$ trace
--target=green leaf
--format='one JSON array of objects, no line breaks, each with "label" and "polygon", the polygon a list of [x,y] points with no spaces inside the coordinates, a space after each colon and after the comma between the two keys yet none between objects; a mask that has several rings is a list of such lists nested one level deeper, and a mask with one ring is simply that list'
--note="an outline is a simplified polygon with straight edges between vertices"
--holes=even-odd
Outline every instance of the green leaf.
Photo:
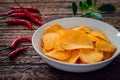
[{"label": "green leaf", "polygon": [[83,5],[83,1],[82,3],[80,0],[79,5],[80,10],[84,10],[83,7],[84,9]]},{"label": "green leaf", "polygon": [[87,2],[85,1],[81,1],[80,0],[79,5],[80,10],[87,10],[89,8]]},{"label": "green leaf", "polygon": [[82,16],[84,17],[90,17],[92,15],[89,13],[87,13]]},{"label": "green leaf", "polygon": [[109,4],[105,4],[101,6],[97,9],[99,10],[107,13],[111,13],[114,12],[115,8],[113,5]]},{"label": "green leaf", "polygon": [[77,12],[77,5],[74,1],[72,4],[73,15],[76,16]]},{"label": "green leaf", "polygon": [[88,6],[91,6],[92,4],[92,0],[86,0]]},{"label": "green leaf", "polygon": [[99,13],[93,12],[89,12],[91,13],[88,13],[82,16],[85,17],[92,17],[99,20],[102,20],[102,15]]},{"label": "green leaf", "polygon": [[94,5],[96,8],[97,2],[98,0],[94,0]]},{"label": "green leaf", "polygon": [[102,15],[99,13],[93,12],[89,12],[91,13],[88,13],[82,16],[85,17],[92,17],[99,20],[102,20]]},{"label": "green leaf", "polygon": [[92,17],[99,20],[102,20],[102,15],[100,13],[92,12],[90,13],[91,17]]}]

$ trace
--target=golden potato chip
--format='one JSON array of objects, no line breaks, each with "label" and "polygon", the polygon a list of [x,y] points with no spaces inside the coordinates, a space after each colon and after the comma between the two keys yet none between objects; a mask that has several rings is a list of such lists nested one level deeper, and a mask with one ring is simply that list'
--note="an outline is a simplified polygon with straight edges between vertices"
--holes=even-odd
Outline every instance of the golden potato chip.
[{"label": "golden potato chip", "polygon": [[64,60],[69,58],[70,56],[70,52],[72,51],[66,51],[68,50],[62,51],[53,50],[47,53],[45,53],[46,56],[59,60]]},{"label": "golden potato chip", "polygon": [[42,47],[41,49],[43,54],[47,53],[48,51],[44,49],[46,48]]},{"label": "golden potato chip", "polygon": [[55,32],[60,34],[64,33],[64,31],[65,29],[61,27],[62,26],[58,24],[54,24],[49,27],[45,29],[44,34],[47,33]]},{"label": "golden potato chip", "polygon": [[91,33],[91,29],[86,26],[80,26],[79,30],[81,30],[87,33]]},{"label": "golden potato chip", "polygon": [[88,37],[94,42],[98,41],[98,38],[95,36],[91,34],[88,34]]},{"label": "golden potato chip", "polygon": [[98,40],[100,41],[97,41],[95,46],[97,46],[95,47],[102,51],[107,52],[114,52],[116,49],[116,47],[108,42],[107,42],[103,40]]},{"label": "golden potato chip", "polygon": [[92,42],[87,35],[87,34],[82,31],[76,30],[68,30],[62,35],[61,35],[59,40],[60,44],[61,47],[67,50],[70,50],[84,48],[93,48],[93,46]]},{"label": "golden potato chip", "polygon": [[82,62],[83,63],[90,63],[88,64],[98,62],[102,60],[103,58],[103,54],[92,49],[81,49],[80,52],[80,59]]},{"label": "golden potato chip", "polygon": [[41,39],[43,43],[43,47],[48,51],[54,49],[54,46],[57,39],[58,41],[59,35],[60,34],[54,33],[46,33],[48,34],[44,34]]},{"label": "golden potato chip", "polygon": [[68,63],[72,63],[71,64],[77,63],[76,62],[79,57],[80,56],[79,51],[77,48],[75,51],[74,49],[71,53],[71,57],[69,58]]},{"label": "golden potato chip", "polygon": [[83,25],[84,26],[82,26],[75,28],[71,29],[74,30],[80,30],[85,32],[86,33],[90,33],[91,31],[89,27],[88,29],[88,27]]},{"label": "golden potato chip", "polygon": [[104,52],[103,55],[104,55],[103,60],[105,60],[111,57],[113,57],[111,56],[115,53],[108,52]]},{"label": "golden potato chip", "polygon": [[54,48],[55,50],[64,51],[65,49],[60,46],[60,42],[59,37],[55,42]]},{"label": "golden potato chip", "polygon": [[107,36],[102,33],[102,32],[95,30],[94,30],[90,33],[93,35],[104,40],[108,42],[110,42],[108,38],[106,37]]}]

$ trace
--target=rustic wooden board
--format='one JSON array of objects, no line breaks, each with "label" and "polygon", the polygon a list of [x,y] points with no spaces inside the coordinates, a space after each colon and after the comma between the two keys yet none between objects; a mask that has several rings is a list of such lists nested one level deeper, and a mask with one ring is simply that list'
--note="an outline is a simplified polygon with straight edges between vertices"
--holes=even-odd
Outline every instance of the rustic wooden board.
[{"label": "rustic wooden board", "polygon": [[[119,77],[120,69],[120,55],[109,65],[102,69],[95,71],[87,73],[73,73],[61,71],[50,66],[44,61],[42,60],[38,54],[33,48],[31,43],[27,42],[28,43],[24,42],[17,45],[20,45],[17,47],[27,46],[29,47],[28,51],[25,52],[15,59],[16,60],[11,61],[7,60],[2,62],[0,62],[0,80],[120,80],[120,75]],[[71,4],[73,0],[16,0],[19,1],[21,5],[32,5],[37,7],[45,14],[46,20],[46,21],[43,20],[44,23],[55,19],[67,17],[73,17],[71,8]],[[39,28],[40,27],[34,24],[33,25],[33,30],[31,31],[24,25],[0,25],[0,48],[4,47],[8,45],[16,38],[20,36],[25,36],[32,37],[33,34],[37,28]],[[116,6],[116,10],[114,13],[110,14],[104,14],[103,12],[104,21],[112,25],[117,29],[120,31],[120,0],[98,0],[98,6],[105,3],[109,3],[114,5]],[[0,15],[5,12],[9,10],[10,10],[9,6],[14,5],[14,0],[0,0]],[[0,51],[0,59],[4,59],[11,50]],[[80,16],[80,12],[79,11],[77,16]],[[76,0],[74,1],[78,2],[81,0]],[[0,18],[2,17],[1,15]]]}]

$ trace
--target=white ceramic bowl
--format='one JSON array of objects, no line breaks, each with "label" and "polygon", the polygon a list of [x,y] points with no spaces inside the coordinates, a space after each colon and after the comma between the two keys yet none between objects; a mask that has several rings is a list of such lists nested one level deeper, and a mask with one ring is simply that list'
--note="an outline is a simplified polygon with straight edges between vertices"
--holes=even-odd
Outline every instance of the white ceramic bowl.
[{"label": "white ceramic bowl", "polygon": [[[117,57],[120,51],[120,35],[119,31],[112,26],[108,24],[101,21],[96,20],[88,18],[74,17],[70,17],[72,18],[64,18],[51,21],[43,25],[39,28],[35,32],[33,35],[32,40],[32,44],[34,48],[39,54],[42,58],[44,60],[50,65],[58,69],[71,72],[87,72],[96,70],[101,68],[107,65],[116,57]],[[98,30],[103,32],[110,40],[113,45],[117,46],[117,49],[114,55],[110,58],[106,60],[92,64],[71,64],[58,61],[50,58],[42,54],[41,49],[41,45],[40,38],[42,35],[45,28],[50,26],[50,25],[54,23],[58,23],[59,24],[66,29],[72,28],[74,27],[78,27],[82,25],[85,25],[91,28],[92,29]]]}]

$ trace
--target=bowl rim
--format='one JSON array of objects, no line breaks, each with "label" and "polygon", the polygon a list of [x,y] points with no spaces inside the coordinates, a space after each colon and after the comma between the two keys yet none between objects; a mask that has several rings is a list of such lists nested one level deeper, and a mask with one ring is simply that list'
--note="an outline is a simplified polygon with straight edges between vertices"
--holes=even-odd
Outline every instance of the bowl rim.
[{"label": "bowl rim", "polygon": [[119,32],[116,28],[109,24],[95,19],[90,18],[76,17],[69,17],[65,18],[61,18],[50,21],[44,24],[40,27],[33,33],[32,40],[32,45],[37,52],[38,52],[40,56],[50,60],[51,61],[55,62],[56,63],[65,64],[63,65],[77,66],[91,66],[101,64],[112,60],[120,54],[120,52],[117,54],[115,51],[116,55],[115,54],[111,57],[107,59],[102,61],[89,64],[72,64],[65,62],[64,62],[57,60],[51,58],[46,56],[36,48],[33,42],[34,40],[35,35],[39,30],[40,29],[44,27],[44,26],[49,24],[57,20],[67,19],[76,18],[77,19],[78,18],[85,19],[92,20],[102,23],[106,24],[110,26],[115,30],[118,32]]}]

